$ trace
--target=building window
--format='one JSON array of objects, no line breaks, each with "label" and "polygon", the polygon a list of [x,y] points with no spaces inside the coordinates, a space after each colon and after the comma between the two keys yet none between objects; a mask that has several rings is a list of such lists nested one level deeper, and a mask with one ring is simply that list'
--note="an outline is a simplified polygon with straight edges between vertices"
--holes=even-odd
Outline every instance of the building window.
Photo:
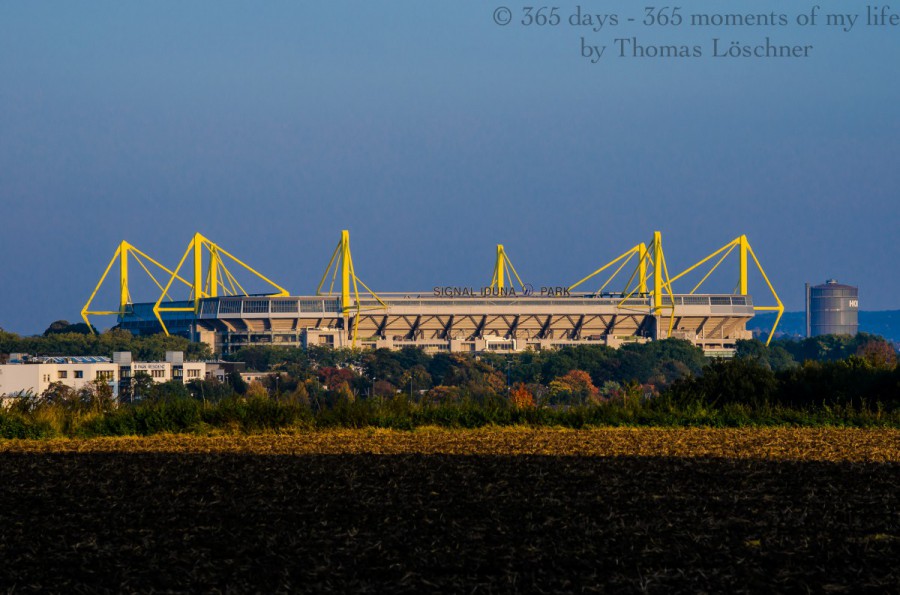
[{"label": "building window", "polygon": [[43,375],[44,382],[50,382],[50,375],[48,374],[44,374],[46,375]]},{"label": "building window", "polygon": [[114,376],[114,372],[110,370],[105,370],[101,371],[96,371],[96,380],[112,380]]},{"label": "building window", "polygon": [[67,371],[63,370],[59,370],[61,371],[58,371],[58,379],[66,379],[67,377]]},{"label": "building window", "polygon": [[74,373],[74,378],[77,379],[82,379],[83,377],[83,371],[81,370],[75,370]]},{"label": "building window", "polygon": [[153,369],[155,370],[151,370],[151,374],[152,378],[164,378],[165,376],[165,370],[161,370]]},{"label": "building window", "polygon": [[200,370],[196,369],[188,369],[187,372],[187,377],[190,378],[199,378],[200,374]]}]

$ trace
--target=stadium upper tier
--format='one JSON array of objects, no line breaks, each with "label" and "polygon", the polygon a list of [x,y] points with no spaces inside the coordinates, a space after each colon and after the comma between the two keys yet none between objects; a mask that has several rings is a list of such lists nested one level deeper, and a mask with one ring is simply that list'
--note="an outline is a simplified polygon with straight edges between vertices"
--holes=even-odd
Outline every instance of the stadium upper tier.
[{"label": "stadium upper tier", "polygon": [[[166,313],[163,318],[169,331],[202,339],[225,354],[255,344],[352,346],[355,327],[357,347],[396,349],[412,345],[429,350],[463,351],[543,349],[575,344],[601,344],[615,346],[631,341],[646,341],[670,336],[687,339],[709,351],[726,351],[733,348],[736,340],[751,337],[745,326],[755,312],[749,295],[676,295],[665,299],[666,316],[654,316],[650,298],[598,297],[578,293],[567,298],[532,297],[510,298],[446,298],[412,294],[393,295],[379,294],[386,307],[373,300],[361,300],[361,307],[373,309],[344,316],[339,299],[318,296],[278,297],[230,297],[201,299],[199,313]],[[120,319],[120,326],[135,333],[161,332],[161,327],[153,312],[153,303],[135,304]],[[669,311],[674,300],[674,321],[669,333]]]},{"label": "stadium upper tier", "polygon": [[[97,289],[85,306],[82,315],[117,314],[119,326],[138,334],[162,332],[182,334],[209,343],[216,352],[229,353],[249,345],[268,344],[291,346],[326,345],[336,347],[389,348],[418,347],[432,351],[511,351],[554,348],[575,344],[618,345],[673,337],[688,340],[710,353],[726,354],[734,349],[736,340],[751,338],[745,326],[757,310],[784,310],[744,235],[676,275],[669,276],[658,231],[649,245],[639,244],[570,287],[534,288],[524,283],[499,245],[492,283],[482,288],[436,287],[424,293],[374,293],[356,276],[349,245],[349,235],[345,230],[314,296],[294,296],[197,233],[179,264],[172,271],[155,261],[148,261],[170,275],[166,286],[154,279],[162,292],[157,302],[132,302],[128,293],[127,265],[132,256],[149,275],[145,254],[123,242],[98,284],[98,290],[118,258],[122,291],[119,311],[90,311]],[[723,260],[736,249],[740,258],[736,294],[700,294],[695,292]],[[757,265],[778,305],[755,307],[746,285],[749,258]],[[268,295],[248,295],[225,264],[226,256],[276,289]],[[710,268],[689,293],[673,293],[672,284],[690,273],[702,274],[708,262]],[[187,299],[172,300],[172,286],[176,281],[191,288]],[[631,276],[620,293],[604,291],[619,274]],[[575,291],[582,284],[601,281],[605,280],[597,292]],[[193,261],[193,275],[180,275],[185,263]]]}]

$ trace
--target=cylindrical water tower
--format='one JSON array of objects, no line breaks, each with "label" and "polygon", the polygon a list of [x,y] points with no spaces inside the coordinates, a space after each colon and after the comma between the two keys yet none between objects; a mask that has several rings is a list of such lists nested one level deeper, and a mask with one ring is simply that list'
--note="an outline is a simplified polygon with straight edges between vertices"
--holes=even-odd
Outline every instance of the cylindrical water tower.
[{"label": "cylindrical water tower", "polygon": [[858,287],[840,284],[835,279],[829,279],[825,284],[813,286],[806,284],[806,323],[807,337],[829,334],[856,335],[858,331]]}]

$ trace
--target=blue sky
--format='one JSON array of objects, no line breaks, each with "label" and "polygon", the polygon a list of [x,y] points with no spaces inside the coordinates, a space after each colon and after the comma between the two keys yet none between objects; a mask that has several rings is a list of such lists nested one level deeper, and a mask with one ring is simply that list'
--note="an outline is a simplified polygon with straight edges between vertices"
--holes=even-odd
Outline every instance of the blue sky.
[{"label": "blue sky", "polygon": [[[789,310],[802,308],[803,283],[832,277],[860,286],[861,309],[899,309],[896,268],[900,169],[900,91],[894,71],[900,55],[900,31],[857,28],[848,33],[819,28],[657,31],[628,24],[608,33],[495,25],[491,13],[502,3],[520,17],[522,4],[503,1],[275,2],[7,2],[0,8],[0,328],[35,334],[60,317],[74,321],[118,242],[125,238],[160,260],[174,265],[194,231],[200,231],[296,293],[312,293],[343,227],[351,230],[357,273],[376,291],[428,290],[435,285],[481,285],[489,281],[495,243],[504,243],[519,272],[535,285],[569,284],[660,229],[673,273],[745,232]],[[594,65],[580,57],[580,37],[600,43],[632,34],[648,42],[707,44],[712,37],[756,42],[763,39],[816,45],[807,60],[606,60]],[[604,10],[642,18],[632,2],[603,2]],[[729,12],[757,12],[760,3],[730,2]],[[712,289],[731,290],[737,262]],[[721,3],[697,1],[690,11],[722,10]],[[758,276],[750,284],[759,304],[767,300]],[[558,4],[564,17],[579,3]],[[765,10],[788,11],[774,1]],[[150,288],[137,299],[155,300]],[[114,306],[112,290],[100,296]]]}]

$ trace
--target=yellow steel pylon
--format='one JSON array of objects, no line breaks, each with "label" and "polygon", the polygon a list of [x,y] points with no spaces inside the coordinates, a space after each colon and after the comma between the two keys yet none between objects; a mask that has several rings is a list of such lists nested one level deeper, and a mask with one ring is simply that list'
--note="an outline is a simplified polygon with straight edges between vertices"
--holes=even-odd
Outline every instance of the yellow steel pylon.
[{"label": "yellow steel pylon", "polygon": [[[115,252],[96,286],[81,311],[81,315],[93,334],[94,331],[88,316],[97,315],[114,315],[123,316],[132,302],[129,287],[129,258],[137,262],[146,274],[163,293],[160,299],[172,299],[168,294],[168,288],[175,279],[190,287],[190,283],[183,278],[128,242],[123,240],[117,247]],[[119,267],[119,310],[91,310],[91,305],[100,289],[118,259]],[[165,289],[152,273],[145,261],[172,276],[169,284]]]},{"label": "yellow steel pylon", "polygon": [[[350,246],[350,236],[348,230],[342,230],[341,237],[334,251],[324,272],[316,291],[316,295],[332,295],[339,269],[341,273],[341,280],[340,284],[342,313],[346,321],[349,317],[352,310],[356,312],[353,318],[353,327],[351,333],[351,347],[356,346],[360,312],[382,308],[378,307],[363,309],[360,302],[358,285],[360,285],[384,308],[388,307],[386,303],[361,280],[355,273]],[[329,275],[331,271],[331,282],[327,293],[323,293],[322,289]],[[353,301],[351,304],[351,290],[353,295]]]},{"label": "yellow steel pylon", "polygon": [[514,277],[518,283],[524,295],[525,290],[525,285],[520,277],[511,261],[508,257],[502,244],[497,244],[496,251],[496,259],[490,288],[493,290],[503,290],[506,286],[507,280],[511,286]]},{"label": "yellow steel pylon", "polygon": [[767,339],[766,346],[770,343],[784,311],[784,306],[757,257],[746,236],[741,235],[670,279],[670,284],[702,266],[718,256],[718,259],[695,286],[691,289],[690,294],[695,293],[726,258],[737,248],[739,256],[738,279],[735,291],[740,295],[749,295],[748,270],[748,256],[752,259],[762,276],[776,303],[776,306],[754,306],[754,311],[773,311],[778,313],[774,324]]},{"label": "yellow steel pylon", "polygon": [[[251,267],[198,232],[193,237],[159,298],[154,305],[153,310],[164,332],[168,335],[168,331],[160,313],[167,312],[198,312],[201,299],[223,295],[248,295],[244,288],[226,266],[224,256],[277,290],[265,295],[286,297],[290,295],[288,291]],[[185,307],[167,307],[161,305],[175,279],[180,278],[177,274],[192,253],[193,257],[193,282],[188,284],[191,288],[191,295],[194,305]],[[208,266],[204,275],[203,260],[204,254],[208,254]]]}]

